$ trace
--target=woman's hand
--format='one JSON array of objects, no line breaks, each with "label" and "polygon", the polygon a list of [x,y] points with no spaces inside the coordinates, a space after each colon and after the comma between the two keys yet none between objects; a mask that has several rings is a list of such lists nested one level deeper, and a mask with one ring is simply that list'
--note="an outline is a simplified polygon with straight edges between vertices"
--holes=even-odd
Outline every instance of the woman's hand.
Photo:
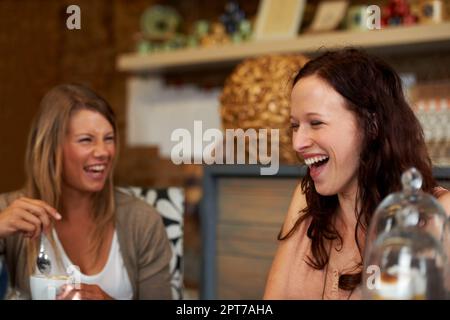
[{"label": "woman's hand", "polygon": [[113,300],[113,298],[103,291],[98,285],[80,284],[79,290],[71,285],[64,285],[61,289],[61,293],[57,296],[57,300]]},{"label": "woman's hand", "polygon": [[60,220],[61,216],[55,209],[43,201],[22,197],[15,200],[4,210],[0,214],[0,239],[9,236],[18,232],[22,232],[27,237],[34,239],[38,237],[42,231],[46,232],[50,225],[50,219]]}]

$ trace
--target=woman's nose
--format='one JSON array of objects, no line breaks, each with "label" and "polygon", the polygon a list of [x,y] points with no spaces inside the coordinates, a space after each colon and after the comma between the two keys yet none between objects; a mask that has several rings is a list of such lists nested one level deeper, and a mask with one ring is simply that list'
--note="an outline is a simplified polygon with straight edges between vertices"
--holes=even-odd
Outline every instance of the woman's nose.
[{"label": "woman's nose", "polygon": [[94,147],[94,156],[97,157],[101,158],[109,156],[108,155],[108,149],[105,143],[103,142],[98,142]]},{"label": "woman's nose", "polygon": [[295,132],[293,134],[293,148],[296,152],[300,152],[304,150],[309,148],[312,144],[312,140],[308,133],[300,128]]}]

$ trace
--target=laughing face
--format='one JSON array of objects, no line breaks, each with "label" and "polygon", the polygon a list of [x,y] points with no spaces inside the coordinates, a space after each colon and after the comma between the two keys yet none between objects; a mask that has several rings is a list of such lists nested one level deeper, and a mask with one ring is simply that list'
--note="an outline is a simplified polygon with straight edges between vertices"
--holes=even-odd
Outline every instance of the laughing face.
[{"label": "laughing face", "polygon": [[344,98],[322,79],[317,76],[313,75],[301,79],[295,84],[291,96],[291,126],[293,130],[292,140],[294,149],[304,160],[310,171],[310,175],[314,182],[317,192],[322,195],[349,194],[357,193],[357,172],[359,165],[359,156],[361,148],[361,131],[357,124],[356,116],[346,107]]},{"label": "laughing face", "polygon": [[104,116],[97,112],[86,109],[81,109],[73,114],[70,118],[67,134],[62,147],[63,155],[63,186],[82,193],[91,192],[97,192],[102,190],[111,170],[115,152],[115,140],[113,128]]}]

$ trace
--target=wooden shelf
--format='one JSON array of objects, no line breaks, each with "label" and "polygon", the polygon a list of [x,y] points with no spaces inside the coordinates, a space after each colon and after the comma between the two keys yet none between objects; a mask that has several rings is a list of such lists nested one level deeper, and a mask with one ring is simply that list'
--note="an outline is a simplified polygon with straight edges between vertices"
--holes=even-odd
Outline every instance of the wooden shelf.
[{"label": "wooden shelf", "polygon": [[169,52],[146,54],[132,53],[119,55],[117,62],[118,71],[137,72],[147,72],[152,73],[172,69],[179,69],[189,67],[210,66],[224,65],[234,63],[243,59],[264,54],[285,53],[293,52],[302,53],[313,53],[322,47],[335,48],[350,46],[364,47],[369,50],[374,49],[399,49],[407,52],[412,49],[426,46],[438,49],[444,44],[448,46],[450,42],[450,22],[434,25],[423,25],[394,27],[386,29],[369,31],[340,31],[318,34],[305,34],[293,39],[284,40],[258,41],[212,47],[181,49]]}]

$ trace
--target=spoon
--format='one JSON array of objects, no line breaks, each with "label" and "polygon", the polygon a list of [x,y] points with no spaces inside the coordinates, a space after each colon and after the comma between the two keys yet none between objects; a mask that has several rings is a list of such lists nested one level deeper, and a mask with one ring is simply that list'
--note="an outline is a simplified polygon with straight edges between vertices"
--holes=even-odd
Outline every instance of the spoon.
[{"label": "spoon", "polygon": [[39,251],[36,262],[39,271],[43,274],[47,276],[50,274],[51,270],[51,262],[45,250],[44,243],[44,237],[43,233],[41,233],[40,238],[40,246]]}]

